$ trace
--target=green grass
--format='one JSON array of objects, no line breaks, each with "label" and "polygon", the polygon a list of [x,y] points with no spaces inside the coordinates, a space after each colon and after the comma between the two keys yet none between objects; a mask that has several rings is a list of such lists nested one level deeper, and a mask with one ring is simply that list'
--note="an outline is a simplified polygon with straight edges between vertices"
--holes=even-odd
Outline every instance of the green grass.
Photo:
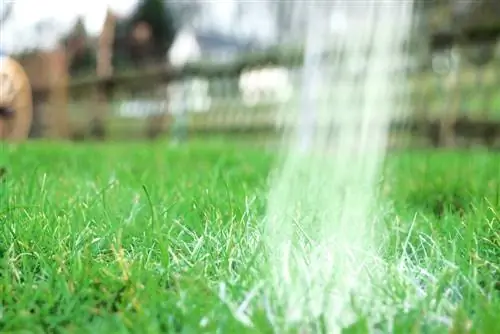
[{"label": "green grass", "polygon": [[[175,333],[271,333],[276,323],[260,294],[251,295],[262,279],[259,270],[262,260],[258,224],[265,210],[267,177],[273,162],[273,155],[260,149],[214,142],[171,147],[164,143],[148,144],[70,144],[39,143],[3,147],[0,162],[7,168],[0,194],[0,332]],[[405,269],[422,282],[427,296],[415,298],[411,287],[398,279],[390,280],[384,288],[397,305],[394,316],[379,321],[378,326],[385,333],[392,324],[395,333],[462,333],[470,320],[473,333],[500,333],[499,263],[500,255],[500,157],[483,153],[421,153],[394,153],[387,162],[388,172],[381,188],[389,206],[385,220],[390,230],[384,255],[394,271]],[[348,329],[345,333],[367,333],[367,315]],[[322,323],[318,321],[293,327],[289,333],[308,333]],[[253,322],[252,326],[245,325],[246,316]],[[446,308],[451,300],[456,308]],[[397,269],[403,257],[406,263]]]}]

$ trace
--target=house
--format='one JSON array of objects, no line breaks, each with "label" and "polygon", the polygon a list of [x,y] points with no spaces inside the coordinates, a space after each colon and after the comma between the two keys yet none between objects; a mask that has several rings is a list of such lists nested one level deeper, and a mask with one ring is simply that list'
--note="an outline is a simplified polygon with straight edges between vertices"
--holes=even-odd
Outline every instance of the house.
[{"label": "house", "polygon": [[280,104],[287,103],[292,98],[294,90],[292,82],[292,74],[287,68],[278,66],[267,66],[243,72],[240,76],[238,83],[243,102],[247,106],[252,107],[261,104],[271,104],[276,103]]},{"label": "house", "polygon": [[[191,62],[196,62],[200,60],[219,63],[225,63],[233,61],[238,57],[261,48],[251,41],[243,41],[212,31],[198,31],[187,27],[179,31],[172,45],[168,55],[169,63],[174,66],[181,67]],[[280,67],[264,67],[243,72],[237,80],[236,84],[243,103],[248,106],[254,106],[261,103],[283,103],[289,100],[292,94],[291,80],[287,69]],[[204,78],[192,78],[189,82],[185,81],[181,84],[174,84],[169,87],[169,99],[173,104],[170,110],[177,110],[183,107],[191,111],[208,111],[213,97],[209,94],[209,81]],[[184,102],[180,102],[186,100],[186,96],[190,97]],[[240,96],[234,96],[235,100]]]},{"label": "house", "polygon": [[[219,63],[230,62],[239,56],[251,51],[255,48],[251,42],[240,41],[239,39],[213,31],[202,31],[189,27],[185,27],[179,30],[168,53],[167,58],[169,64],[175,67],[182,67],[189,63],[202,60],[214,63],[215,62]],[[210,82],[205,78],[196,78],[184,79],[182,83],[174,83],[169,85],[167,93],[170,105],[169,108],[174,113],[182,113],[183,109],[195,112],[203,112],[208,111],[211,105],[212,97],[209,92],[210,90]]]}]

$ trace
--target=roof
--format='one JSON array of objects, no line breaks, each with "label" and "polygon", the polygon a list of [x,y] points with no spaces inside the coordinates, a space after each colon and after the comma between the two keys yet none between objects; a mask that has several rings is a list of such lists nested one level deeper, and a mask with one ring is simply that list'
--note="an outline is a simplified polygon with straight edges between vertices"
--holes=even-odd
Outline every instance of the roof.
[{"label": "roof", "polygon": [[183,28],[178,30],[177,33],[187,33],[193,36],[202,52],[205,51],[225,49],[231,49],[237,52],[249,52],[258,48],[258,44],[254,40],[246,38],[240,38],[214,30],[197,29],[189,26]]},{"label": "roof", "polygon": [[230,48],[238,50],[243,52],[251,50],[253,46],[251,41],[247,41],[240,39],[234,37],[229,35],[225,35],[214,31],[203,31],[205,32],[196,31],[194,34],[196,39],[202,50],[224,48]]}]

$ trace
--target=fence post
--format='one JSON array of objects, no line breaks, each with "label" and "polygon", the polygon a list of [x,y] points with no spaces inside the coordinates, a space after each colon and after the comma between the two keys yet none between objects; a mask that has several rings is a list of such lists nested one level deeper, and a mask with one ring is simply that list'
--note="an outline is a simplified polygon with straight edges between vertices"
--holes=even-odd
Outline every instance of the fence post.
[{"label": "fence post", "polygon": [[189,85],[190,80],[186,78],[182,80],[180,87],[180,99],[179,108],[178,112],[174,113],[174,120],[172,130],[173,138],[173,142],[177,143],[185,141],[187,138],[187,115],[189,106],[187,101],[190,98],[188,93]]},{"label": "fence post", "polygon": [[155,98],[153,106],[150,110],[154,110],[156,112],[153,114],[148,116],[149,121],[147,127],[147,136],[151,139],[155,139],[164,131],[165,121],[167,117],[167,113],[165,111],[165,107],[162,105],[158,111],[157,106],[157,101]]},{"label": "fence post", "polygon": [[66,55],[64,50],[59,49],[55,51],[55,53],[50,55],[51,66],[48,67],[51,68],[51,92],[49,96],[49,105],[53,110],[54,119],[52,123],[54,127],[52,133],[55,138],[68,139],[70,134],[70,130],[68,110],[68,95],[69,73],[68,74],[69,65],[67,61]]},{"label": "fence post", "polygon": [[105,121],[104,120],[108,106],[108,98],[111,93],[111,88],[108,82],[103,80],[104,81],[99,81],[99,83],[96,87],[94,94],[94,101],[95,107],[91,109],[90,114],[91,118],[89,124],[89,130],[90,136],[101,140],[105,139],[106,133]]},{"label": "fence post", "polygon": [[43,129],[40,130],[42,136],[54,139],[67,139],[69,136],[69,124],[68,105],[67,101],[69,76],[68,71],[68,58],[64,49],[59,48],[52,51],[44,52],[43,51],[32,54],[29,61],[31,66],[28,71],[30,78],[35,81],[37,87],[33,90],[40,92],[42,91],[46,94],[37,94],[44,97],[36,102],[34,113],[43,113],[43,115],[34,116],[39,119],[43,118]]},{"label": "fence post", "polygon": [[[450,52],[450,62],[452,65],[448,73],[443,77],[443,90],[447,97],[446,100],[445,115],[439,116],[439,146],[452,147],[456,145],[456,135],[454,128],[457,118],[457,113],[460,106],[460,89],[459,85],[460,69],[460,61],[459,56],[453,48]],[[453,66],[453,62],[454,54],[456,57],[456,66]]]},{"label": "fence post", "polygon": [[161,81],[158,83],[161,89],[155,89],[153,96],[153,99],[149,102],[153,102],[151,108],[148,108],[146,131],[147,137],[151,139],[155,139],[163,133],[168,125],[168,119],[169,117],[167,104],[168,100],[168,89],[169,82]]}]

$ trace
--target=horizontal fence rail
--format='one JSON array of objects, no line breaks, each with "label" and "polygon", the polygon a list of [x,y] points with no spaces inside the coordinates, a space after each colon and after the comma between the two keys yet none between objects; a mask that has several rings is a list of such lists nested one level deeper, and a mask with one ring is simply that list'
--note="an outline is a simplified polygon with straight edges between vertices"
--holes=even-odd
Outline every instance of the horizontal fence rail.
[{"label": "horizontal fence rail", "polygon": [[[292,50],[275,50],[268,53],[249,55],[228,64],[195,63],[179,68],[164,66],[152,66],[146,69],[124,72],[102,78],[91,76],[74,78],[66,85],[55,86],[33,92],[40,100],[36,112],[33,136],[45,136],[51,127],[66,128],[61,135],[76,139],[94,138],[127,139],[150,138],[167,135],[180,139],[190,136],[221,134],[257,137],[273,137],[279,132],[299,105],[302,70],[302,53]],[[396,103],[401,103],[405,110],[401,117],[395,117],[391,128],[396,137],[407,138],[436,146],[479,143],[494,146],[500,139],[500,66],[495,62],[480,68],[465,66],[445,74],[437,74],[430,70],[411,71],[403,69],[392,69],[394,73],[404,70],[408,72],[408,89],[401,91]],[[335,66],[325,67],[323,73],[335,78],[335,87],[325,87],[318,93],[318,98],[325,98],[330,94],[340,94],[358,81],[363,73],[354,68],[351,72],[342,71],[343,77],[335,73]]]}]

